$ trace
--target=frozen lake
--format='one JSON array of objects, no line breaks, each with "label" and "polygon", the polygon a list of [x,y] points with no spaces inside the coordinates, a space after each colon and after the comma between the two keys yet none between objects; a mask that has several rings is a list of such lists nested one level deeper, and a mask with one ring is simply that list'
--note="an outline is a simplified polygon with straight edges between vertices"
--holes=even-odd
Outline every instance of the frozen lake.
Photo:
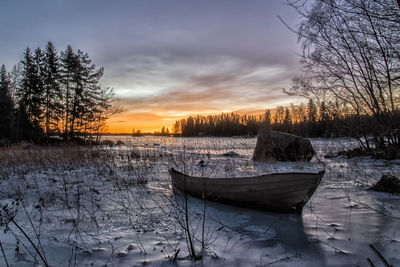
[{"label": "frozen lake", "polygon": [[[283,163],[253,164],[251,157],[256,142],[256,138],[192,138],[111,136],[106,139],[123,141],[125,145],[102,148],[103,152],[113,156],[109,164],[92,165],[90,161],[75,169],[63,161],[64,167],[45,164],[35,167],[29,166],[22,170],[1,166],[8,178],[2,180],[0,194],[3,205],[17,196],[22,196],[27,213],[20,208],[15,218],[34,239],[39,228],[41,244],[47,260],[53,266],[128,266],[145,264],[157,266],[162,265],[192,266],[196,263],[189,259],[184,227],[183,197],[173,195],[167,170],[173,165],[190,173],[199,173],[198,162],[203,159],[207,167],[201,171],[204,176],[226,177],[254,175],[275,172],[327,170],[322,183],[304,210],[302,216],[264,212],[208,202],[204,211],[204,201],[190,198],[188,202],[190,229],[198,253],[202,239],[206,250],[202,263],[206,266],[326,266],[368,266],[368,259],[378,266],[384,266],[370,245],[376,248],[391,265],[396,266],[400,264],[400,196],[366,190],[386,172],[400,177],[400,165],[396,161],[374,160],[367,158],[324,158],[324,155],[355,147],[357,143],[350,139],[311,139],[317,154],[310,163]],[[32,266],[32,258],[24,249],[34,250],[11,223],[15,231],[1,232],[0,237],[9,264],[13,266]],[[35,204],[38,198],[49,202],[38,208]],[[21,238],[19,252],[15,250],[17,237]],[[232,151],[236,153],[236,157],[227,157],[222,155]],[[0,267],[5,263],[0,254]],[[203,226],[203,212],[206,220]],[[24,240],[27,248],[21,246]],[[47,159],[43,151],[42,157]]]}]

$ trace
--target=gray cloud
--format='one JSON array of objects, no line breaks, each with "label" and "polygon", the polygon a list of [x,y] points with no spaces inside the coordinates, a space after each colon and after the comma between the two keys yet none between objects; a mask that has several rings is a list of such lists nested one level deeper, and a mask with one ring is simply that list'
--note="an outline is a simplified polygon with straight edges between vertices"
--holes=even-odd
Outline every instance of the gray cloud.
[{"label": "gray cloud", "polygon": [[17,62],[16,54],[20,55],[25,47],[42,45],[49,40],[54,41],[59,50],[65,49],[66,45],[70,43],[76,48],[87,51],[96,65],[105,67],[104,83],[114,88],[120,104],[131,113],[194,112],[205,110],[230,110],[268,107],[296,100],[281,93],[282,87],[289,86],[291,76],[296,72],[297,52],[296,36],[291,32],[277,19],[277,15],[284,17],[291,26],[297,24],[295,12],[285,5],[285,0],[274,1],[222,0],[189,1],[183,0],[109,1],[105,0],[65,1],[41,0],[43,1],[27,1],[22,6],[14,1],[3,1],[0,5],[1,36],[7,36],[2,42],[2,46],[6,48],[0,51],[0,57],[7,63],[12,61]]},{"label": "gray cloud", "polygon": [[[223,56],[218,57],[204,57],[200,60],[175,57],[145,58],[137,59],[131,70],[132,79],[137,78],[145,87],[146,79],[153,85],[158,85],[162,90],[155,95],[143,96],[132,96],[128,93],[120,97],[120,104],[129,107],[134,107],[137,111],[150,110],[161,113],[167,111],[184,112],[194,112],[204,110],[229,110],[266,107],[272,106],[285,98],[281,91],[283,87],[289,84],[289,75],[294,69],[281,64],[274,65],[265,63],[264,65],[247,60]],[[146,68],[149,64],[153,69],[149,72]],[[149,75],[152,71],[158,75]],[[143,74],[140,69],[145,69]],[[141,86],[138,81],[136,85]]]}]

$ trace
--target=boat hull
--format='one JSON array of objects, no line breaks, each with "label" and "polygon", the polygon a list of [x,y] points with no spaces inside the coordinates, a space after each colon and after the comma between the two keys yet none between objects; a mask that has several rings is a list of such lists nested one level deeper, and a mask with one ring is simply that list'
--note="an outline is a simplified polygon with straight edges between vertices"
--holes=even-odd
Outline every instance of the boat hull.
[{"label": "boat hull", "polygon": [[252,177],[234,178],[217,178],[195,177],[187,175],[172,168],[168,171],[171,175],[173,187],[192,196],[213,201],[229,204],[237,205],[243,207],[269,211],[301,214],[303,207],[310,199],[320,183],[325,172],[313,173],[278,173]]}]

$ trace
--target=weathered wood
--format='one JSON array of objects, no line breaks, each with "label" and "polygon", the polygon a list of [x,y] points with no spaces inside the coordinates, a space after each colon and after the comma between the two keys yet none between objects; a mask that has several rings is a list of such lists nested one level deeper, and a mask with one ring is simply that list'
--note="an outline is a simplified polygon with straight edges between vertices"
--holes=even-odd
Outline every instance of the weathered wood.
[{"label": "weathered wood", "polygon": [[172,168],[169,170],[174,188],[193,196],[201,198],[205,197],[209,200],[251,208],[277,212],[294,213],[301,213],[304,206],[309,200],[317,188],[325,172],[313,173],[277,173],[251,177],[231,178],[217,178],[195,177],[184,174]]}]

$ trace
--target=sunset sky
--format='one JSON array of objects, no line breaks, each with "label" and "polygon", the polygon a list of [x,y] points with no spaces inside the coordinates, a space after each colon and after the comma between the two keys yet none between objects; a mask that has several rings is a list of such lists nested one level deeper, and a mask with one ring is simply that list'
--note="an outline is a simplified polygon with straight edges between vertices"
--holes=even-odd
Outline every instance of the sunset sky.
[{"label": "sunset sky", "polygon": [[110,132],[131,132],[133,128],[148,131],[159,129],[163,126],[170,127],[174,121],[192,114],[204,114],[237,111],[252,112],[300,101],[299,98],[289,97],[282,93],[282,88],[290,86],[290,79],[296,72],[300,53],[296,35],[280,22],[277,16],[281,16],[289,25],[296,27],[299,16],[281,0],[247,1],[225,0],[215,1],[162,0],[120,1],[96,0],[37,0],[1,0],[0,5],[0,64],[5,64],[9,70],[22,58],[23,50],[28,46],[32,48],[45,45],[47,41],[52,41],[59,50],[63,50],[69,44],[88,53],[94,63],[105,68],[102,84],[115,88],[116,104],[123,108],[124,112],[111,118],[108,123]]}]

